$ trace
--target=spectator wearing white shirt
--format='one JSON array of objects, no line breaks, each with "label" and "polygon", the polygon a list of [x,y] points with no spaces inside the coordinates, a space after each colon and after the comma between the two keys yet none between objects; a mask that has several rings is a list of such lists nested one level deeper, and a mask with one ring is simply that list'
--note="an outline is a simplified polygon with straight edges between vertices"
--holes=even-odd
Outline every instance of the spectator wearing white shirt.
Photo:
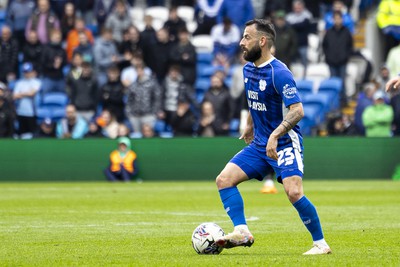
[{"label": "spectator wearing white shirt", "polygon": [[216,25],[212,28],[211,32],[211,36],[213,40],[214,44],[214,49],[213,53],[215,57],[222,55],[226,57],[230,62],[234,59],[239,47],[238,44],[241,38],[241,35],[239,27],[232,23],[232,21],[227,17],[225,17],[222,23]]}]

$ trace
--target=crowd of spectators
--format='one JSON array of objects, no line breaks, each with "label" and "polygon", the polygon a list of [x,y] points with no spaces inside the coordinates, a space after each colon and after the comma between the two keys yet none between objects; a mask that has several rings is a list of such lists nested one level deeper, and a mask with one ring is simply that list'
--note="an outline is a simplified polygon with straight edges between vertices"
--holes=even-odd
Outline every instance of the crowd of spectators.
[{"label": "crowd of spectators", "polygon": [[[134,24],[131,10],[137,2],[121,0],[66,1],[39,0],[10,0],[5,8],[5,20],[1,27],[0,54],[0,137],[28,138],[49,137],[65,138],[116,137],[152,137],[167,132],[174,136],[226,136],[230,134],[232,119],[238,120],[245,106],[241,68],[244,63],[240,60],[238,43],[246,21],[255,17],[268,18],[275,24],[277,35],[274,54],[290,68],[293,62],[299,62],[303,65],[305,78],[307,65],[308,34],[316,30],[316,21],[323,20],[326,27],[321,41],[324,59],[329,66],[331,75],[345,79],[346,65],[353,52],[353,38],[356,23],[348,12],[354,1],[316,1],[298,0],[288,1],[209,0],[189,1],[145,1],[143,8],[159,5],[169,6],[168,18],[161,27],[155,29],[151,15],[144,15],[142,28]],[[329,134],[364,134],[372,131],[368,128],[371,116],[362,113],[370,107],[385,103],[394,110],[389,125],[391,133],[399,133],[399,97],[393,94],[376,96],[376,90],[380,93],[386,80],[400,72],[398,62],[400,47],[393,43],[387,52],[387,63],[375,80],[373,92],[360,90],[355,97],[359,103],[354,118],[341,114],[330,121]],[[210,76],[210,87],[200,99],[196,96],[196,83],[198,71],[197,53],[190,36],[209,34],[214,42],[213,63],[218,70]],[[53,93],[66,94],[68,100],[63,117],[57,118],[51,116],[38,118],[36,112],[44,97]],[[186,21],[178,16],[178,5],[189,5],[195,8],[194,17],[197,28],[190,32]],[[346,88],[342,87],[342,106],[347,106]],[[227,75],[231,76],[230,83],[225,82]],[[378,108],[367,111],[374,114]],[[349,123],[355,126],[349,131]],[[357,116],[359,125],[354,121]]]}]

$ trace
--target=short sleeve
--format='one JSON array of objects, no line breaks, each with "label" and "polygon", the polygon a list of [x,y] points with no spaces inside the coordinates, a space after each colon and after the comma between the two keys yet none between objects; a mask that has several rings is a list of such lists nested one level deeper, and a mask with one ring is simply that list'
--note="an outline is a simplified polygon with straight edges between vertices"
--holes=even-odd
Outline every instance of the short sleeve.
[{"label": "short sleeve", "polygon": [[292,74],[289,70],[285,69],[283,69],[277,72],[276,72],[273,78],[274,78],[274,84],[275,88],[281,97],[285,105],[285,107],[288,107],[293,104],[301,102],[301,99],[297,89],[297,87]]}]

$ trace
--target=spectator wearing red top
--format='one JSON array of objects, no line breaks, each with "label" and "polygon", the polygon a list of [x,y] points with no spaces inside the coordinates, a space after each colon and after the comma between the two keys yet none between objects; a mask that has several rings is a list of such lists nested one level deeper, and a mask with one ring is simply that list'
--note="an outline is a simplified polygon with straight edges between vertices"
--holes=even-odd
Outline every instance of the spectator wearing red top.
[{"label": "spectator wearing red top", "polygon": [[79,46],[80,43],[79,36],[80,33],[85,33],[88,38],[89,42],[93,44],[94,43],[94,39],[92,34],[90,30],[86,29],[85,22],[83,19],[79,18],[78,17],[75,21],[75,25],[74,29],[69,32],[67,36],[66,45],[67,58],[69,62],[71,60],[74,49]]}]

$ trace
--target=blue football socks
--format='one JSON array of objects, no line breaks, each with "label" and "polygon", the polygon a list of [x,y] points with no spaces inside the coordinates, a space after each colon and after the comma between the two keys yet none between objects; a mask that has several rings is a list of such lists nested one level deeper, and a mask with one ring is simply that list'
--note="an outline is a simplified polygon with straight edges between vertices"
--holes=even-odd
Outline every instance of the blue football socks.
[{"label": "blue football socks", "polygon": [[304,224],[308,230],[311,234],[314,242],[315,241],[320,240],[324,238],[320,222],[315,206],[304,196],[292,205],[295,207],[299,214]]},{"label": "blue football socks", "polygon": [[220,197],[222,201],[224,208],[231,219],[234,225],[234,226],[246,224],[246,221],[244,213],[244,204],[241,195],[236,186],[232,187],[226,188],[219,190]]}]

